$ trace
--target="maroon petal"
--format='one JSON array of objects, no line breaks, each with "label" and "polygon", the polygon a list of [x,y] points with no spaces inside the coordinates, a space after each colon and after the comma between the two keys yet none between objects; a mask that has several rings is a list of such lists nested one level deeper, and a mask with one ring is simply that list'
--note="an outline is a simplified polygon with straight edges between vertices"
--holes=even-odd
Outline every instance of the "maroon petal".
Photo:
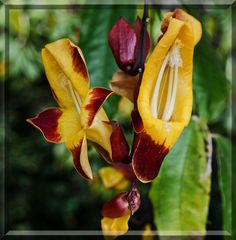
[{"label": "maroon petal", "polygon": [[132,165],[136,176],[141,182],[146,183],[151,181],[157,176],[164,158],[169,151],[169,150],[164,144],[160,145],[155,143],[151,138],[151,137],[144,132],[139,134],[138,143],[136,148],[134,154],[132,161]]},{"label": "maroon petal", "polygon": [[109,201],[105,203],[102,209],[102,213],[103,217],[116,218],[122,217],[123,216],[128,213],[129,209],[129,204],[127,200],[128,193],[126,192],[118,194],[116,197],[115,197]]},{"label": "maroon petal", "polygon": [[42,112],[37,115],[37,116],[33,118],[27,119],[27,123],[28,121],[30,123],[41,131],[47,141],[55,143],[59,143],[61,141],[61,137],[59,132],[58,129],[58,121],[61,116],[63,112],[58,108],[49,108]]},{"label": "maroon petal", "polygon": [[111,122],[106,122],[104,123],[111,124],[112,128],[112,133],[110,137],[110,140],[112,152],[112,158],[113,162],[119,162],[126,161],[128,157],[129,153],[129,146],[126,140],[119,122],[115,121],[109,121]]},{"label": "maroon petal", "polygon": [[125,71],[134,64],[135,60],[135,50],[137,43],[137,37],[134,28],[130,25],[128,21],[121,17],[115,24],[109,32],[108,41],[111,48],[116,61],[119,67],[124,71]]}]

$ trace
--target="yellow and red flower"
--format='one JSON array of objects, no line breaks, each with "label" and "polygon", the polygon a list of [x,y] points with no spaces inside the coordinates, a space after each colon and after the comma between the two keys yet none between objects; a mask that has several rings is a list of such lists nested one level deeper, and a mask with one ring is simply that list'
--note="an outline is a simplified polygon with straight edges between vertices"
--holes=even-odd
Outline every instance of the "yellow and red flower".
[{"label": "yellow and red flower", "polygon": [[104,204],[102,211],[103,218],[101,221],[101,226],[104,236],[109,235],[116,236],[121,235],[127,232],[128,230],[128,222],[132,214],[133,215],[139,208],[141,203],[140,198],[140,194],[135,184],[133,184],[129,192],[124,192],[120,193],[109,201]]},{"label": "yellow and red flower", "polygon": [[[68,39],[61,39],[57,41],[46,45],[42,50],[42,57],[45,70],[53,95],[60,108],[49,108],[40,113],[36,117],[26,120],[40,130],[48,142],[59,143],[63,142],[73,155],[74,166],[81,176],[87,179],[93,179],[92,171],[88,160],[87,147],[87,139],[92,141],[108,161],[121,161],[128,156],[129,148],[118,123],[114,122],[110,123],[108,118],[102,106],[107,97],[112,94],[111,90],[100,88],[89,89],[90,82],[87,67],[81,50]],[[114,148],[118,140],[119,144]]]},{"label": "yellow and red flower", "polygon": [[[176,142],[182,131],[188,124],[191,116],[192,108],[192,72],[194,47],[200,39],[202,31],[200,22],[182,10],[176,9],[175,11],[165,14],[161,29],[163,33],[148,60],[145,67],[139,91],[137,102],[137,108],[132,113],[133,126],[137,134],[135,141],[135,150],[133,155],[132,164],[135,174],[140,181],[145,183],[151,181],[157,176],[163,160],[166,155]],[[133,95],[128,86],[132,79],[123,77],[111,82],[112,89],[120,94],[127,97],[131,100]]]}]

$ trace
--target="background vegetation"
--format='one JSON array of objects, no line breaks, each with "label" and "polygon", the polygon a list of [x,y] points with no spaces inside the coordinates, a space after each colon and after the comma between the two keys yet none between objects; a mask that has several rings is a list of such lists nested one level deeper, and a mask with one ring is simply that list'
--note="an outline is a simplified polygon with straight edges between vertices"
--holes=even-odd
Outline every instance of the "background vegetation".
[{"label": "background vegetation", "polygon": [[[41,48],[46,44],[60,38],[68,37],[83,50],[88,67],[92,86],[107,86],[117,68],[107,42],[107,35],[110,28],[121,15],[134,24],[136,16],[142,12],[141,8],[111,6],[57,7],[40,9],[27,6],[9,11],[9,22],[6,26],[7,32],[6,39],[9,39],[9,61],[5,84],[5,185],[6,232],[12,230],[100,230],[101,208],[103,203],[113,195],[114,191],[105,189],[97,173],[98,168],[107,164],[90,148],[89,153],[93,170],[95,174],[95,180],[91,183],[84,181],[74,170],[71,157],[63,145],[54,145],[46,142],[38,131],[28,124],[25,119],[35,115],[43,109],[50,106],[56,106],[45,75],[40,55]],[[209,6],[185,6],[186,10],[202,21],[203,37],[195,51],[193,80],[194,90],[194,115],[198,116],[198,120],[193,120],[165,161],[159,177],[153,184],[143,187],[142,207],[130,224],[132,229],[142,230],[147,223],[154,229],[163,230],[173,230],[204,229],[205,223],[208,230],[222,230],[231,231],[231,141],[236,142],[236,130],[232,124],[230,94],[232,85],[230,81],[232,72],[231,65],[232,58],[231,51],[235,51],[235,45],[231,40],[231,29],[235,35],[235,25],[231,25],[231,12],[229,8]],[[110,118],[120,120],[128,138],[132,140],[130,132],[130,122],[125,113],[128,109],[120,103],[120,97],[114,95],[105,106]],[[150,13],[149,31],[154,45],[160,32],[160,19],[164,9],[152,7]],[[207,145],[206,138],[209,132],[213,133],[212,176],[201,182],[201,178],[204,174],[207,167]],[[0,72],[3,80],[5,63],[2,57],[3,47],[1,53]],[[2,17],[0,26],[4,26]],[[233,104],[236,99],[233,93]]]}]

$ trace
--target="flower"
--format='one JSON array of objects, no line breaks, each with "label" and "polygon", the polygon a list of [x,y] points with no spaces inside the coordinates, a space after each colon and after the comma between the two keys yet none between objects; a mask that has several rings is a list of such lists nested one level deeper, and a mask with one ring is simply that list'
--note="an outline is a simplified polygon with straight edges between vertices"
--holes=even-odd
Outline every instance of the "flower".
[{"label": "flower", "polygon": [[141,84],[137,103],[139,112],[133,115],[134,128],[138,130],[137,143],[132,162],[134,171],[138,179],[144,183],[152,181],[157,175],[161,166],[163,159],[176,142],[182,131],[188,124],[191,116],[192,108],[192,77],[193,57],[194,47],[201,37],[201,26],[200,22],[180,9],[176,9],[174,12],[166,14],[161,28],[164,31],[155,48],[148,60],[146,65]]},{"label": "flower", "polygon": [[140,195],[138,190],[135,184],[133,184],[130,191],[128,192],[124,192],[120,193],[116,196],[106,203],[104,205],[102,211],[103,218],[101,221],[101,226],[103,233],[104,236],[111,235],[116,236],[121,235],[127,232],[128,230],[128,222],[132,214],[133,215],[139,208],[141,203],[140,199]]},{"label": "flower", "polygon": [[[90,82],[87,67],[81,50],[68,39],[62,39],[46,45],[42,50],[42,58],[46,73],[53,95],[59,106],[58,108],[49,108],[40,113],[36,117],[26,120],[41,131],[48,142],[59,143],[64,142],[66,146],[72,154],[75,167],[82,177],[89,180],[93,179],[92,171],[88,160],[87,147],[87,139],[91,140],[94,144],[106,158],[109,162],[117,161],[121,161],[129,154],[129,149],[119,125],[114,122],[110,123],[108,118],[102,106],[104,102],[113,92],[104,88],[97,88],[89,89]],[[117,142],[119,142],[118,146],[114,147]]]},{"label": "flower", "polygon": [[[120,68],[120,69],[133,75],[135,75],[138,73],[138,69],[133,69],[135,62],[136,64],[139,49],[140,47],[141,20],[142,19],[138,18],[137,19],[134,27],[130,25],[128,21],[121,17],[115,24],[109,32],[108,41],[113,53],[115,59],[117,64]],[[146,33],[146,37],[145,58],[149,52],[150,46],[150,41],[148,33]]]}]

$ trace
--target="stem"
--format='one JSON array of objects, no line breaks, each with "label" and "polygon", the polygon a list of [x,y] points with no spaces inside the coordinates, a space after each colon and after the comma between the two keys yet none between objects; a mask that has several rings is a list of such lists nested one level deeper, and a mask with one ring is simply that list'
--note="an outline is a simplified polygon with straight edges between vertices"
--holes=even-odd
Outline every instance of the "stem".
[{"label": "stem", "polygon": [[138,70],[139,74],[139,80],[137,86],[135,90],[134,103],[134,109],[137,108],[137,100],[141,83],[142,78],[144,70],[145,58],[146,44],[147,30],[148,14],[148,0],[145,0],[144,9],[142,20],[142,23],[140,37],[140,43],[138,51],[137,59],[133,67],[133,71]]},{"label": "stem", "polygon": [[[144,6],[144,10],[142,19],[142,23],[140,37],[140,44],[138,50],[137,60],[134,65],[133,69],[138,69],[139,75],[139,80],[136,86],[135,92],[134,95],[134,110],[138,109],[137,108],[137,101],[139,93],[139,91],[143,75],[145,62],[146,41],[147,33],[146,35],[147,31],[148,14],[148,0],[145,0]],[[132,160],[133,154],[134,154],[136,138],[136,133],[134,132],[133,142],[131,151],[130,156],[130,160]]]}]

